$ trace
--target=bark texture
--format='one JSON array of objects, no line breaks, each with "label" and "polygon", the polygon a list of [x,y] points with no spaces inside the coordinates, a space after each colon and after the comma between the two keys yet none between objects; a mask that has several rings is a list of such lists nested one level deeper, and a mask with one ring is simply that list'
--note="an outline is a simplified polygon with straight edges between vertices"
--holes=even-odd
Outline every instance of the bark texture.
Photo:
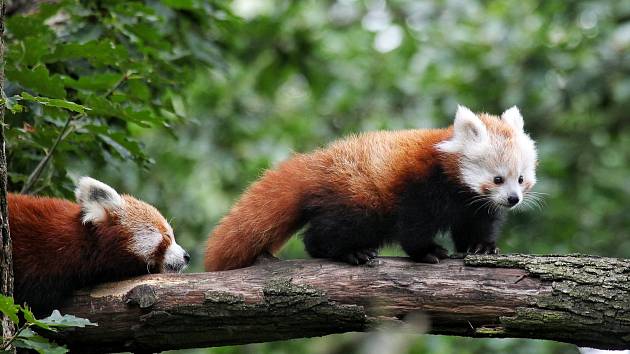
[{"label": "bark texture", "polygon": [[223,272],[174,275],[150,275],[79,292],[62,308],[62,312],[88,318],[99,323],[98,327],[75,329],[56,336],[78,352],[137,351],[158,351],[170,349],[229,345],[307,337],[354,331],[367,331],[381,325],[402,324],[407,319],[427,318],[429,322],[429,333],[478,337],[518,337],[556,340],[594,348],[630,349],[630,260],[575,255],[553,256],[503,255],[499,256],[469,256],[464,259],[447,260],[435,265],[414,263],[404,258],[379,258],[362,267],[316,260],[269,262],[245,269]]},{"label": "bark texture", "polygon": [[[7,199],[7,169],[5,145],[4,124],[4,114],[5,108],[4,104],[0,104],[0,235],[1,238],[0,243],[0,292],[5,295],[9,296],[13,296],[13,268],[10,233],[9,229]],[[4,26],[5,13],[6,7],[5,0],[0,0],[0,92],[4,93],[4,65],[5,61],[4,54],[5,39]],[[13,324],[8,317],[0,314],[0,319],[3,338],[9,338],[14,334],[15,330]]]}]

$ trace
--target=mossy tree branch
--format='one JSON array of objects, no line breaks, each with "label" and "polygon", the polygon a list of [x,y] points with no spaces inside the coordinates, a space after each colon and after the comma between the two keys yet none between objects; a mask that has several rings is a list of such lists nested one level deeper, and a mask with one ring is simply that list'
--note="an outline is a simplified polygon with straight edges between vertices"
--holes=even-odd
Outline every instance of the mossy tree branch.
[{"label": "mossy tree branch", "polygon": [[383,324],[399,324],[421,312],[430,322],[429,333],[477,337],[518,337],[556,340],[595,348],[630,349],[630,261],[617,259],[573,255],[554,256],[504,255],[500,256],[469,256],[462,260],[448,260],[436,265],[414,263],[402,258],[380,258],[358,267],[318,260],[272,262],[244,269],[225,272],[176,275],[151,275],[117,283],[106,284],[91,290],[78,292],[61,310],[99,322],[99,327],[73,329],[57,338],[80,351],[157,351],[169,349],[251,343],[356,331],[367,331]]}]

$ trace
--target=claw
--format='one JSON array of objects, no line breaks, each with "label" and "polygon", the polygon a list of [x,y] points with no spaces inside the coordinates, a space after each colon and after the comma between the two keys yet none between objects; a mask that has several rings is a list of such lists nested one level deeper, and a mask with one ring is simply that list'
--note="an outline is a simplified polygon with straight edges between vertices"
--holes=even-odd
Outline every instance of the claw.
[{"label": "claw", "polygon": [[429,254],[424,255],[423,257],[419,259],[419,262],[432,264],[436,264],[439,263],[439,259],[434,255],[429,253]]}]

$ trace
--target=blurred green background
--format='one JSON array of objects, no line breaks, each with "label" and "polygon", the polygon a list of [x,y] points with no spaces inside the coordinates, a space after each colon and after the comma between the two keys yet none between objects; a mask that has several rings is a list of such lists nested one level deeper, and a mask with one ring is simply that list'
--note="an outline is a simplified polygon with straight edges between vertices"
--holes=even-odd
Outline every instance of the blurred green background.
[{"label": "blurred green background", "polygon": [[[194,261],[188,271],[200,271],[206,237],[248,184],[268,168],[298,152],[313,150],[347,134],[368,130],[443,127],[451,123],[457,104],[496,114],[515,104],[525,116],[526,128],[538,144],[540,158],[537,191],[547,193],[544,208],[512,215],[498,244],[504,253],[581,253],[630,258],[630,1],[447,1],[327,0],[282,1],[260,0],[210,1],[193,0],[83,1],[74,0],[42,5],[35,9],[10,11],[8,23],[7,85],[6,90],[10,189],[72,198],[72,179],[87,174],[156,205],[171,221],[179,243],[191,252]],[[382,348],[370,341],[371,335],[350,334],[311,339],[235,347],[181,351],[188,353],[503,353],[577,353],[575,346],[532,340],[480,340],[432,336],[380,336]],[[305,258],[301,240],[295,237],[279,255],[284,258]],[[61,135],[60,141],[39,177],[31,174]],[[403,254],[396,248],[386,250],[391,254]]]}]

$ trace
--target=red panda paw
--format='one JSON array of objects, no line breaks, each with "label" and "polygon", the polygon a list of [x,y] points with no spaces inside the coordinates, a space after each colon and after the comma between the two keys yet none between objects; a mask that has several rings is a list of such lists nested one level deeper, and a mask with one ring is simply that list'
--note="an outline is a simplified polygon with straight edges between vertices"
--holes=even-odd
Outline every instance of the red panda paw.
[{"label": "red panda paw", "polygon": [[373,259],[378,255],[378,251],[375,249],[363,249],[343,255],[338,259],[344,262],[348,263],[352,265],[359,265],[364,264]]},{"label": "red panda paw", "polygon": [[439,263],[441,259],[445,259],[449,257],[448,254],[448,250],[447,250],[441,246],[436,244],[432,248],[428,253],[416,259],[416,261],[423,263],[435,264]]},{"label": "red panda paw", "polygon": [[467,253],[470,254],[485,254],[492,255],[499,254],[500,250],[496,245],[495,242],[481,242],[468,248]]}]

